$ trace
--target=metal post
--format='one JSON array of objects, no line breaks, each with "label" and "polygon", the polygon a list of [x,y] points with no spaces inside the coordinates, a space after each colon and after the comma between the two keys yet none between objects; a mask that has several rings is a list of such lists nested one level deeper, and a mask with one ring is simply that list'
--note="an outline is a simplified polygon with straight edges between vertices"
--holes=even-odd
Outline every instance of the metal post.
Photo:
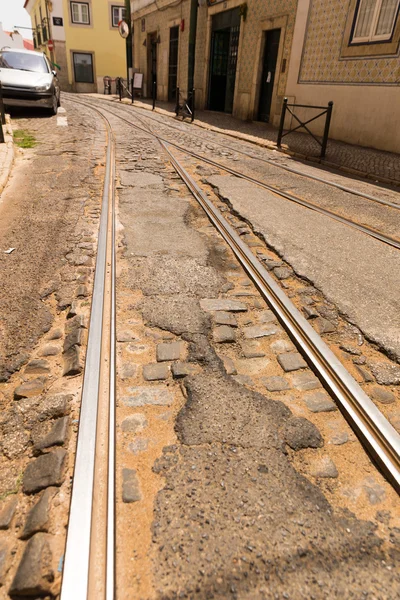
[{"label": "metal post", "polygon": [[286,96],[283,101],[282,111],[281,116],[278,134],[277,145],[277,147],[281,148],[281,143],[286,111],[288,102],[288,98]]},{"label": "metal post", "polygon": [[193,88],[192,91],[192,97],[191,108],[192,114],[191,121],[192,123],[195,117],[195,88]]},{"label": "metal post", "polygon": [[153,105],[152,110],[156,109],[155,108],[156,100],[156,80],[154,77],[153,82],[153,91],[152,89],[153,95]]},{"label": "metal post", "polygon": [[325,158],[328,139],[329,132],[333,106],[333,101],[328,102],[328,108],[326,114],[326,119],[323,137],[321,151],[321,158]]},{"label": "metal post", "polygon": [[122,77],[118,78],[118,86],[119,100],[121,103],[122,99]]},{"label": "metal post", "polygon": [[134,101],[134,80],[132,76],[131,83],[131,102],[133,105]]},{"label": "metal post", "polygon": [[177,117],[179,114],[179,105],[180,89],[178,86],[176,89],[176,100],[175,113]]}]

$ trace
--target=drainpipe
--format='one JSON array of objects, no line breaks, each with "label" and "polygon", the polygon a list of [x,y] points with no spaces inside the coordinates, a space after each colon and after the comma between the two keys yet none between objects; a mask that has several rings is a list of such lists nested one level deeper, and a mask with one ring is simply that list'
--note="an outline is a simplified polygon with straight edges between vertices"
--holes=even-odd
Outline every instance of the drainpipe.
[{"label": "drainpipe", "polygon": [[197,14],[198,16],[198,0],[190,0],[191,4],[190,13],[189,40],[188,57],[188,83],[187,96],[190,90],[194,87],[195,54],[196,46]]},{"label": "drainpipe", "polygon": [[126,53],[127,75],[127,86],[129,90],[129,85],[130,73],[132,73],[133,61],[132,55],[133,41],[133,25],[131,21],[131,0],[125,0],[126,16],[126,20],[129,25],[130,33],[126,39]]}]

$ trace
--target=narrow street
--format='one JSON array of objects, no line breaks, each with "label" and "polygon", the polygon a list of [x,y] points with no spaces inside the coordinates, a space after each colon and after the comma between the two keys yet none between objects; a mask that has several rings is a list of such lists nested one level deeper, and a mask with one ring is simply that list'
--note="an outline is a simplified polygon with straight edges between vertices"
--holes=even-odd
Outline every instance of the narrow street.
[{"label": "narrow street", "polygon": [[[395,451],[385,463],[368,438],[384,427],[396,449],[400,430],[400,196],[397,189],[335,172],[138,106],[119,103],[115,97],[62,93],[62,109],[54,118],[15,111],[11,127],[34,136],[32,147],[17,150],[11,177],[0,199],[0,472],[0,598],[80,598],[81,577],[87,577],[87,598],[106,598],[107,585],[114,586],[117,600],[227,599],[287,599],[366,598],[388,600],[400,598],[400,510]],[[240,254],[266,271],[277,296],[294,305],[331,361],[332,369],[320,368],[294,326],[290,328],[274,302],[267,299],[261,278],[253,277]],[[100,378],[94,395],[86,384],[93,371],[92,349],[99,352]],[[362,405],[347,411],[344,400],[346,384]],[[206,202],[228,223],[224,231],[203,207]],[[93,475],[92,493],[83,500],[78,491]],[[76,546],[74,536],[81,523],[89,536]],[[364,428],[368,411],[376,418],[366,435]],[[337,384],[339,370],[346,369],[349,383]],[[93,296],[98,282],[104,284],[104,299]],[[90,437],[84,434],[86,414],[93,421]],[[102,306],[101,318],[94,318],[94,300]],[[80,404],[87,396],[97,412]],[[104,234],[104,271],[99,265]]]}]

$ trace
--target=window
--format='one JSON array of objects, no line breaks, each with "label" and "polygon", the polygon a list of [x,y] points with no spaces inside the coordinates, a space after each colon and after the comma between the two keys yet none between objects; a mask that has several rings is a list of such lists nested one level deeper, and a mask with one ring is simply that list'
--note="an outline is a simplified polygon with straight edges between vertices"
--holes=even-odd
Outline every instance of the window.
[{"label": "window", "polygon": [[89,4],[87,3],[75,2],[71,2],[71,11],[72,23],[81,24],[90,24],[89,8]]},{"label": "window", "polygon": [[93,68],[93,59],[92,54],[88,53],[73,53],[73,60],[74,68],[75,82],[80,83],[94,83]]},{"label": "window", "polygon": [[400,0],[360,0],[356,14],[353,34],[352,39],[352,43],[363,43],[376,42],[390,40],[394,29],[399,10]]},{"label": "window", "polygon": [[126,15],[126,11],[125,7],[119,6],[113,6],[111,7],[112,13],[112,26],[114,27],[118,27],[118,23],[122,20],[124,20]]}]

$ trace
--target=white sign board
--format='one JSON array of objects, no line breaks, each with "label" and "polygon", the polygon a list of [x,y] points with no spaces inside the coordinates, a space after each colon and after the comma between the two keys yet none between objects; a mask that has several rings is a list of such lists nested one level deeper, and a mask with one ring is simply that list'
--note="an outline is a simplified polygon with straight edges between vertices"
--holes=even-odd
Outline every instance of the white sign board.
[{"label": "white sign board", "polygon": [[141,89],[143,84],[143,74],[141,73],[134,73],[133,78],[133,85],[134,89]]}]

